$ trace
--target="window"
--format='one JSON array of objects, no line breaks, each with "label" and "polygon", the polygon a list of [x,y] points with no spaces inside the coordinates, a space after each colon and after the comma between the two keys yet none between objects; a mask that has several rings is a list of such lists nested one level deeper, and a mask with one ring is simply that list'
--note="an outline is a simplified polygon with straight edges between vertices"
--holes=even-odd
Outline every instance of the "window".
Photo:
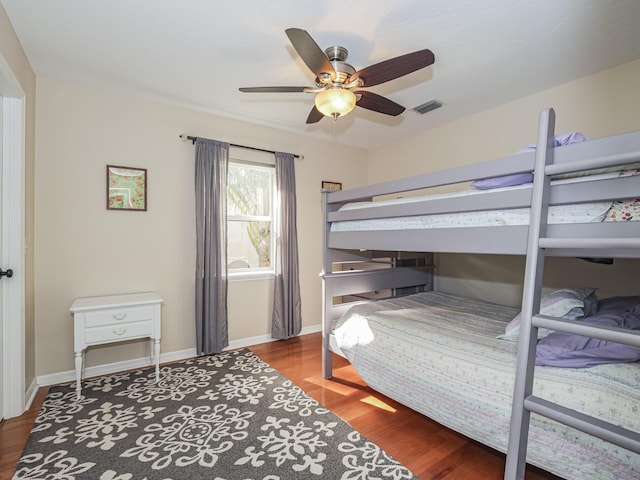
[{"label": "window", "polygon": [[273,274],[272,260],[275,243],[274,237],[275,231],[274,213],[275,197],[275,168],[268,165],[263,166],[230,160],[228,169],[227,192],[227,252],[228,270],[230,277],[264,273]]}]

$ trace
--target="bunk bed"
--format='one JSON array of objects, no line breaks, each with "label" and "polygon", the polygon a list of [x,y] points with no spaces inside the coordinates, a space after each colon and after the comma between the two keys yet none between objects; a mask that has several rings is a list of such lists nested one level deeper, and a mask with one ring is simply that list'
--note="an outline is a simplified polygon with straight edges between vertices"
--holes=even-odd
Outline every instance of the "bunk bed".
[{"label": "bunk bed", "polygon": [[[631,352],[640,347],[640,326],[623,328],[620,323],[603,325],[540,310],[544,256],[607,258],[640,258],[640,220],[623,212],[630,205],[636,209],[640,192],[640,131],[554,148],[555,111],[548,109],[541,112],[535,151],[466,166],[344,191],[323,192],[324,219],[323,288],[323,375],[332,377],[332,351],[349,359],[363,379],[373,388],[455,430],[507,454],[506,479],[524,478],[525,461],[565,478],[640,479],[640,363],[629,357],[624,363],[608,363],[587,368],[535,367],[539,334],[543,331],[577,335],[628,346]],[[526,256],[522,306],[517,309],[433,291],[433,252],[509,254]],[[506,178],[533,173],[533,183],[507,188],[428,195],[429,189],[489,178]],[[621,304],[640,315],[640,297],[598,300],[588,319],[609,315],[611,306]],[[519,339],[516,343],[500,338],[519,312]],[[385,300],[370,300],[381,292],[392,297]]]}]

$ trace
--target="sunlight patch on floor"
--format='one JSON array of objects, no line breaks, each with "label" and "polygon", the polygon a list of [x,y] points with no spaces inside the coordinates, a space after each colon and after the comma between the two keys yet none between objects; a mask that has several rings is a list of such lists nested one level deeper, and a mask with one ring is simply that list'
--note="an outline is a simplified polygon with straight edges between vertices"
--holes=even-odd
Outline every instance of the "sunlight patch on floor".
[{"label": "sunlight patch on floor", "polygon": [[360,401],[373,406],[392,413],[396,413],[396,409],[387,404],[381,400],[373,396],[369,396],[360,400]]}]

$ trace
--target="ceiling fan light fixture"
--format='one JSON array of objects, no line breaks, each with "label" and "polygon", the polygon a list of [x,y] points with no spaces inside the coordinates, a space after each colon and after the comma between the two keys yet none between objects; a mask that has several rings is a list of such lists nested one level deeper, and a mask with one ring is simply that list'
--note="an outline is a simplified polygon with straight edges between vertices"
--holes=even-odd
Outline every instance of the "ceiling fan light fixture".
[{"label": "ceiling fan light fixture", "polygon": [[339,87],[332,87],[318,93],[315,98],[315,103],[316,107],[323,115],[335,118],[346,115],[354,109],[356,102],[356,95],[350,90]]}]

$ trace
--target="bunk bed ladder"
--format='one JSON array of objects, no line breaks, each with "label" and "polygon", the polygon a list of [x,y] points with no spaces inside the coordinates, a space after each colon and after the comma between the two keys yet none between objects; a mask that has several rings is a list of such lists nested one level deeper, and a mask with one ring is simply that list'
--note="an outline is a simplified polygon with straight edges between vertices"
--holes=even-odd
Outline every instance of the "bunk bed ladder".
[{"label": "bunk bed ladder", "polygon": [[521,319],[521,329],[518,348],[515,383],[510,431],[504,480],[524,480],[529,426],[531,413],[538,414],[640,454],[640,434],[617,426],[532,395],[538,328],[546,328],[608,340],[640,347],[640,332],[610,327],[591,326],[575,321],[539,315],[545,253],[546,249],[562,250],[593,249],[640,250],[640,238],[592,238],[588,239],[568,238],[546,238],[550,177],[546,167],[552,163],[555,120],[554,109],[546,109],[540,114],[531,205],[531,213],[526,260]]}]

